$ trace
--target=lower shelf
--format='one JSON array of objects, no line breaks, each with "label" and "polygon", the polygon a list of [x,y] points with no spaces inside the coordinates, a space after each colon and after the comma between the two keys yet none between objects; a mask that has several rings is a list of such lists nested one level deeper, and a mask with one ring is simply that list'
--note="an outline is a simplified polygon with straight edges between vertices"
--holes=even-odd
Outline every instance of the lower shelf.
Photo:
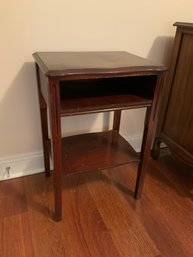
[{"label": "lower shelf", "polygon": [[130,145],[118,132],[114,131],[103,132],[91,133],[73,136],[67,137],[62,139],[63,151],[62,149],[63,159],[63,172],[66,174],[87,172],[96,170],[100,170],[112,167],[117,166],[139,160],[138,155]]}]

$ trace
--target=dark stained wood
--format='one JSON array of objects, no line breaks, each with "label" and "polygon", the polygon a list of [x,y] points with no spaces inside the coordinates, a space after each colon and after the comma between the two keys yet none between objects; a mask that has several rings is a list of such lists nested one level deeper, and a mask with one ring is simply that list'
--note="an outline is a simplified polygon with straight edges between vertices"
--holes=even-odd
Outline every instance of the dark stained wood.
[{"label": "dark stained wood", "polygon": [[91,79],[64,81],[60,81],[60,92],[61,112],[61,116],[74,115],[80,114],[101,112],[108,111],[128,109],[144,107],[152,105],[152,100],[155,88],[157,76],[153,75],[139,76],[118,77],[112,78]]},{"label": "dark stained wood", "polygon": [[146,99],[140,96],[130,95],[119,95],[117,96],[105,96],[97,97],[93,97],[89,99],[87,98],[82,98],[77,101],[73,99],[69,99],[61,102],[61,116],[76,115],[78,111],[79,113],[80,114],[84,114],[102,112],[117,110],[140,108],[144,107],[151,106],[152,102],[152,100],[148,99]]},{"label": "dark stained wood", "polygon": [[141,75],[144,73],[155,74],[156,70],[158,72],[166,70],[164,69],[166,68],[162,65],[126,52],[116,51],[111,52],[112,51],[107,51],[103,52],[38,52],[33,54],[34,58],[41,69],[47,76],[60,77],[64,79],[87,78],[114,77],[127,75],[130,74],[137,74],[141,73]]},{"label": "dark stained wood", "polygon": [[163,101],[157,130],[152,155],[155,159],[159,157],[160,143],[164,142],[176,156],[192,166],[193,164],[193,107],[192,103],[193,95],[193,61],[193,23],[176,23],[173,25],[177,26],[176,34],[174,42],[173,50],[170,67],[170,70],[167,77]]},{"label": "dark stained wood", "polygon": [[61,220],[62,216],[62,187],[61,183],[62,169],[62,150],[61,133],[61,129],[60,108],[60,100],[59,81],[56,79],[54,79],[49,81],[49,95],[50,109],[51,137],[53,153],[54,173],[54,181],[53,179],[54,187],[54,213],[53,218],[57,221]]},{"label": "dark stained wood", "polygon": [[[63,140],[63,157],[62,153],[61,124],[61,116],[95,113],[110,111],[114,111],[115,117],[113,124],[113,131],[119,131],[121,110],[135,108],[148,107],[148,119],[146,116],[146,124],[144,132],[143,144],[136,187],[136,198],[140,198],[144,181],[147,162],[150,154],[150,149],[153,137],[153,133],[157,122],[157,112],[159,108],[159,99],[163,82],[163,75],[167,69],[164,66],[153,63],[150,61],[128,53],[115,51],[116,52],[65,52],[61,53],[57,52],[40,52],[33,55],[36,61],[38,86],[39,94],[44,100],[49,110],[51,130],[51,146],[54,168],[54,214],[55,220],[61,220],[62,216],[62,187],[61,182],[62,168],[66,174],[85,171],[96,170],[119,165],[132,161],[129,149],[133,151],[127,142],[119,137],[115,136],[115,132],[105,133],[102,134],[102,142],[99,134],[68,138]],[[47,146],[48,129],[45,125],[47,121],[44,115],[48,111],[45,107],[41,111],[42,133],[47,135],[43,137],[44,145]],[[49,158],[47,148],[43,153]],[[79,139],[83,140],[79,146]],[[90,143],[91,139],[94,143]],[[95,142],[99,139],[99,143]]]},{"label": "dark stained wood", "polygon": [[0,256],[5,257],[40,257],[66,256],[71,257],[130,257],[192,257],[193,247],[193,200],[193,182],[192,169],[172,158],[166,150],[162,151],[158,161],[150,160],[147,167],[146,183],[144,184],[143,197],[137,202],[133,197],[133,190],[135,186],[137,162],[99,172],[62,177],[62,202],[64,206],[63,213],[63,220],[57,223],[52,220],[50,213],[53,195],[53,189],[52,176],[45,179],[44,173],[0,182]]},{"label": "dark stained wood", "polygon": [[183,22],[176,22],[175,24],[174,22],[174,26],[185,28],[189,28],[192,29],[193,27],[193,23]]},{"label": "dark stained wood", "polygon": [[116,110],[115,112],[114,110],[113,124],[113,130],[118,131],[119,133],[121,118],[121,110]]},{"label": "dark stained wood", "polygon": [[163,81],[164,79],[164,75],[160,75],[157,79],[157,86],[155,90],[152,107],[147,107],[147,108],[144,127],[144,133],[141,150],[140,157],[140,161],[138,169],[135,192],[135,198],[138,199],[141,197],[144,182],[146,173],[146,169],[148,161],[149,158],[151,153],[150,151],[154,134],[154,130],[156,126],[158,121],[158,117],[157,112],[161,103],[161,97],[160,92],[162,92]]},{"label": "dark stained wood", "polygon": [[63,170],[64,174],[71,174],[75,172],[79,173],[99,170],[128,163],[133,162],[139,161],[139,157],[135,151],[121,135],[116,131],[105,131],[107,132],[90,133],[67,137],[62,139],[63,149],[62,153],[63,155]]},{"label": "dark stained wood", "polygon": [[45,174],[47,177],[50,176],[50,164],[49,149],[46,142],[49,140],[48,127],[47,109],[47,104],[42,94],[41,90],[41,86],[39,70],[37,64],[36,65],[37,82],[38,88],[39,101],[40,109],[41,123],[42,135],[42,139],[44,156],[44,160]]}]

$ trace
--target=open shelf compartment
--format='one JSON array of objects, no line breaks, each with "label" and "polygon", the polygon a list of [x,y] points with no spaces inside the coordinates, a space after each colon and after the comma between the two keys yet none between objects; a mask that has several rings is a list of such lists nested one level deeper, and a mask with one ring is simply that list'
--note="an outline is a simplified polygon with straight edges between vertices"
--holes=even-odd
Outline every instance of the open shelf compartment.
[{"label": "open shelf compartment", "polygon": [[107,131],[103,132],[90,133],[74,136],[66,137],[62,139],[63,151],[62,149],[63,161],[63,170],[64,174],[79,173],[100,170],[125,164],[139,160],[138,155],[130,145],[118,132],[114,131]]},{"label": "open shelf compartment", "polygon": [[60,81],[60,94],[61,112],[61,116],[74,115],[78,114],[91,113],[102,111],[109,111],[133,108],[146,107],[151,105],[154,93],[154,87],[156,79],[156,76],[151,75],[147,76],[137,76],[124,77],[91,79],[83,80],[70,80]]}]

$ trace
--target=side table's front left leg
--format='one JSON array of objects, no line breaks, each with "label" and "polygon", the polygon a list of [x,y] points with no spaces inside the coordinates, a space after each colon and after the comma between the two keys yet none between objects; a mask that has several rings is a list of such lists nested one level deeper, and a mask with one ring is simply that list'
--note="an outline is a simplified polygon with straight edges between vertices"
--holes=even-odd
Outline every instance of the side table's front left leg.
[{"label": "side table's front left leg", "polygon": [[54,198],[54,219],[59,222],[62,218],[62,149],[61,128],[60,106],[60,102],[59,80],[51,79],[49,79],[49,87],[50,113],[51,135],[52,146],[53,156],[53,163],[54,167],[53,176]]}]

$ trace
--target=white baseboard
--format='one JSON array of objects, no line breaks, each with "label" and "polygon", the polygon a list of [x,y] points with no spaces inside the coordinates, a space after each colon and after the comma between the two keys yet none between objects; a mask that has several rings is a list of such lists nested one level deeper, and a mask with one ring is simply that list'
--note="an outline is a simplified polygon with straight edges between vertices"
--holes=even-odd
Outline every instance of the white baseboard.
[{"label": "white baseboard", "polygon": [[4,158],[0,158],[0,181],[15,178],[34,174],[39,173],[44,171],[43,156],[43,152],[34,152],[32,153],[19,155],[6,157]]},{"label": "white baseboard", "polygon": [[139,135],[129,136],[124,136],[124,137],[130,144],[134,149],[136,152],[140,152],[141,151],[142,137],[143,135],[141,134],[137,134]]},{"label": "white baseboard", "polygon": [[[44,171],[43,152],[34,152],[32,153],[13,156],[9,156],[4,158],[0,158],[0,181],[30,175],[40,173]],[[138,153],[141,149],[141,145],[142,135],[134,135],[136,136],[129,137],[125,137],[125,138],[132,146]],[[6,168],[9,168],[9,173],[8,171]]]}]

